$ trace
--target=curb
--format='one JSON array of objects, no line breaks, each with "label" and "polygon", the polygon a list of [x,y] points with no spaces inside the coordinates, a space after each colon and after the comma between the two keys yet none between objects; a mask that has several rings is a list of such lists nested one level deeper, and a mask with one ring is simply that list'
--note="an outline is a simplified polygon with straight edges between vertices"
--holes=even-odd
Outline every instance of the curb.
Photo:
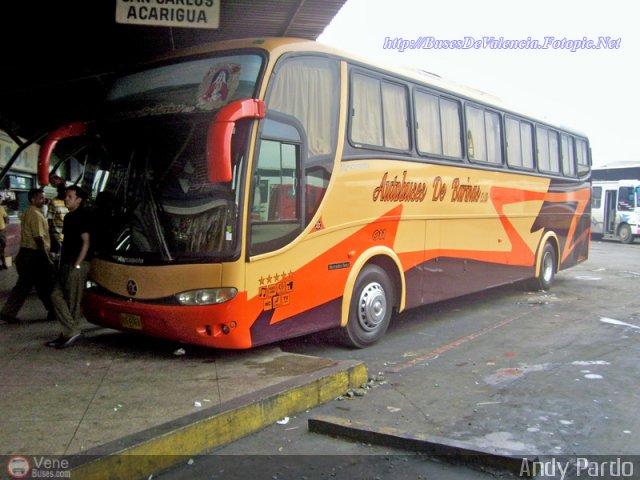
[{"label": "curb", "polygon": [[290,416],[334,399],[348,390],[368,382],[368,373],[364,363],[348,360],[335,362],[334,365],[250,394],[245,395],[219,405],[140,432],[89,450],[70,459],[71,475],[74,480],[87,479],[147,479],[151,475],[168,468],[189,457],[229,443],[272,424],[286,416]]},{"label": "curb", "polygon": [[346,438],[364,443],[376,444],[423,454],[441,459],[449,463],[465,465],[478,468],[495,470],[517,475],[521,472],[522,467],[525,462],[533,462],[534,458],[478,450],[476,446],[468,442],[458,441],[440,437],[403,431],[390,427],[373,427],[363,423],[331,416],[320,416],[308,419],[308,427],[311,432]]}]

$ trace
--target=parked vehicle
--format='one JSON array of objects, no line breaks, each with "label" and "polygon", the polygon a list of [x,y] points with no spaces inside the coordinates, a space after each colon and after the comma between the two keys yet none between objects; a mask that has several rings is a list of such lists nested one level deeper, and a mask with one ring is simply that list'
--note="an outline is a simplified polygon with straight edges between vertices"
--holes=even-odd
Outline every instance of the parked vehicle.
[{"label": "parked vehicle", "polygon": [[622,180],[618,181],[594,181],[592,185],[592,234],[601,236],[606,239],[614,239],[626,244],[632,243],[634,239],[640,235],[640,180]]}]

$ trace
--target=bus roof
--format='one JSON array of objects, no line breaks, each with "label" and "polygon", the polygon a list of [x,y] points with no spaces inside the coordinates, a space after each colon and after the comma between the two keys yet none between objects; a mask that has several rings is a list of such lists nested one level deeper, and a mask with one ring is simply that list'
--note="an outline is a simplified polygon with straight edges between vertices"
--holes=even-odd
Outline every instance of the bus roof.
[{"label": "bus roof", "polygon": [[632,168],[640,168],[640,162],[632,161],[619,161],[617,162],[612,162],[605,164],[598,165],[593,167],[594,170],[617,169]]},{"label": "bus roof", "polygon": [[619,186],[617,185],[623,186],[627,185],[628,186],[640,186],[640,179],[621,179],[619,180],[593,180],[592,183],[593,186],[602,185],[609,185],[613,186],[614,185]]}]

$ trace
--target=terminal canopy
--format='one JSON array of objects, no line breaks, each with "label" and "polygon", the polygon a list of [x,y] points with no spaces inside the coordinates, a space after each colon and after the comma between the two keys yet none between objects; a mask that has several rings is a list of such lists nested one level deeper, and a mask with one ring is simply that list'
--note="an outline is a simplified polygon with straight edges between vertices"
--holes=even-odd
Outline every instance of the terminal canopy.
[{"label": "terminal canopy", "polygon": [[0,43],[2,50],[0,65],[0,130],[9,130],[22,137],[29,138],[70,122],[90,119],[102,99],[111,74],[115,71],[142,63],[149,59],[167,52],[219,40],[256,37],[295,37],[316,40],[347,0],[280,0],[277,4],[252,0],[221,0],[218,29],[166,27],[116,23],[116,0],[95,2],[10,2],[2,8],[5,28],[0,28]]}]

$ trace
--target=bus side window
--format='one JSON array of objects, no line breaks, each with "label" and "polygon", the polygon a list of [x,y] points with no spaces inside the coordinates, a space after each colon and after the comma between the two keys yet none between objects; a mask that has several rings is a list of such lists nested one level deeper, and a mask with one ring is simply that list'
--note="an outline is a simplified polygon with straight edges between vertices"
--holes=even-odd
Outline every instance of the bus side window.
[{"label": "bus side window", "polygon": [[[305,150],[301,135],[301,127],[289,116],[290,123],[267,118],[262,128],[257,161],[253,177],[251,212],[251,229],[250,254],[255,255],[279,249],[295,238],[301,231],[301,213],[304,203],[300,195],[300,168],[302,155]],[[268,117],[276,114],[270,113]],[[276,116],[287,117],[283,115]]]},{"label": "bus side window", "polygon": [[272,176],[268,177],[270,182],[267,201],[268,205],[267,221],[292,220],[298,219],[297,206],[296,184],[297,172],[297,148],[293,145],[281,143],[275,147],[280,149],[280,175]]},{"label": "bus side window", "polygon": [[578,173],[579,176],[588,174],[590,170],[590,164],[588,150],[588,146],[586,141],[581,139],[575,139],[576,156]]},{"label": "bus side window", "polygon": [[576,176],[576,172],[575,163],[574,153],[573,138],[565,134],[561,134],[561,148],[562,170],[564,175],[574,177]]},{"label": "bus side window", "polygon": [[529,169],[534,169],[535,165],[533,155],[533,137],[532,124],[507,116],[505,119],[505,130],[506,148],[508,165],[511,167]]},{"label": "bus side window", "polygon": [[467,126],[467,155],[470,160],[495,164],[502,164],[502,134],[500,124],[500,116],[495,112],[484,110],[467,104],[465,111]]}]

